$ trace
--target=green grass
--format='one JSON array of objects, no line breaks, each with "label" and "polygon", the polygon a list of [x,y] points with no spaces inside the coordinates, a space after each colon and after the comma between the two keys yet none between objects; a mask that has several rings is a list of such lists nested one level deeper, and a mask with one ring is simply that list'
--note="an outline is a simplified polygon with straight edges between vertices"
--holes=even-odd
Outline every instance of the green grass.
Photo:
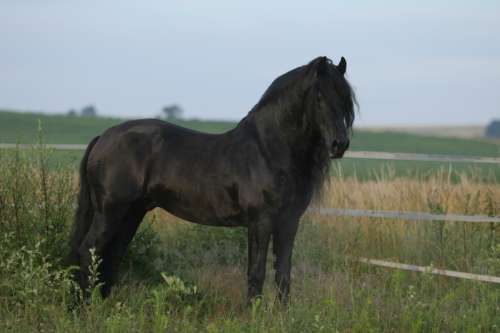
[{"label": "green grass", "polygon": [[[42,122],[43,134],[46,143],[63,144],[87,144],[91,139],[100,134],[108,128],[124,121],[125,119],[72,117],[60,115],[49,115],[0,111],[0,142],[9,143],[15,143],[20,133],[24,133],[19,143],[31,143],[35,141],[39,118]],[[394,132],[376,133],[356,130],[350,146],[351,151],[371,151],[428,154],[491,157],[500,157],[500,143],[452,138],[426,137]],[[429,173],[434,173],[442,167],[443,163],[435,162],[390,161],[384,160],[343,158],[339,164],[345,176],[355,176],[362,180],[375,179],[382,169],[390,166],[396,176],[405,175],[409,172],[414,176],[420,176]],[[499,165],[466,163],[453,163],[453,168],[455,172],[452,176],[452,181],[458,181],[457,175],[465,171],[471,174],[479,174],[483,181],[492,182],[500,180],[500,169]],[[186,120],[175,120],[176,124],[199,131],[211,133],[223,133],[235,127],[237,122]],[[75,151],[78,162],[83,155],[83,151]],[[62,154],[56,152],[56,157]]]}]

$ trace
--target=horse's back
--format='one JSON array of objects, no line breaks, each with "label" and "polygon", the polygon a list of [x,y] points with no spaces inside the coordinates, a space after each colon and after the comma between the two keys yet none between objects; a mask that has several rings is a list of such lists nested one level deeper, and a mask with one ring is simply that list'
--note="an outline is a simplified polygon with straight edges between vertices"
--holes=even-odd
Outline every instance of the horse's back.
[{"label": "horse's back", "polygon": [[119,157],[126,157],[121,162],[141,160],[153,154],[159,150],[164,149],[165,145],[172,147],[176,147],[187,139],[191,140],[194,138],[201,142],[207,140],[213,135],[192,130],[170,123],[155,119],[144,119],[125,122],[110,128],[103,133],[94,147],[91,154],[90,159],[94,160],[99,159],[103,160],[111,158],[115,160]]},{"label": "horse's back", "polygon": [[[247,137],[231,132],[219,135],[197,132],[155,119],[130,121],[113,127],[102,134],[89,157],[89,170],[95,201],[100,210],[105,210],[106,200],[110,198],[115,202],[130,202],[145,197],[152,198],[155,204],[180,217],[198,223],[216,225],[241,225],[247,223],[244,212],[250,206],[258,207],[263,205],[263,187],[269,187],[273,182],[272,175],[265,166],[257,144]],[[262,193],[256,197],[254,192]]]}]

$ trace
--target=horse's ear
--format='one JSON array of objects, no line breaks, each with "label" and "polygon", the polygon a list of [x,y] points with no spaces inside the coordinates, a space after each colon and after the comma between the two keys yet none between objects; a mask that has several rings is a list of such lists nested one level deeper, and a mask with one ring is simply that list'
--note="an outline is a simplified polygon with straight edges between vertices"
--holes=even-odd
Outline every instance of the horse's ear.
[{"label": "horse's ear", "polygon": [[344,57],[341,57],[340,63],[337,66],[337,70],[343,75],[345,74],[346,70],[346,61]]},{"label": "horse's ear", "polygon": [[317,76],[323,75],[327,73],[327,57],[321,57],[318,64],[317,71]]}]

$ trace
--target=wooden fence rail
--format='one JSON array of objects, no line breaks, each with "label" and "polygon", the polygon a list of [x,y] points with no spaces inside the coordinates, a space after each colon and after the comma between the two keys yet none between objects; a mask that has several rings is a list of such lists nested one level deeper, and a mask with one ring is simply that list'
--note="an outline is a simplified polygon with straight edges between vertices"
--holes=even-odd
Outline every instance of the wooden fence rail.
[{"label": "wooden fence rail", "polygon": [[[48,148],[53,147],[54,149],[63,150],[84,150],[86,149],[88,145],[76,144],[55,144],[51,145],[43,145],[43,148],[47,149]],[[28,149],[35,148],[35,145],[31,144],[18,144],[0,143],[0,149],[12,149],[17,147],[20,149]]]},{"label": "wooden fence rail", "polygon": [[456,271],[446,270],[436,268],[417,266],[397,263],[379,260],[370,259],[364,258],[345,258],[351,260],[373,265],[415,271],[424,272],[428,272],[434,274],[468,279],[487,282],[500,283],[500,277],[495,277],[491,276],[460,272]]}]

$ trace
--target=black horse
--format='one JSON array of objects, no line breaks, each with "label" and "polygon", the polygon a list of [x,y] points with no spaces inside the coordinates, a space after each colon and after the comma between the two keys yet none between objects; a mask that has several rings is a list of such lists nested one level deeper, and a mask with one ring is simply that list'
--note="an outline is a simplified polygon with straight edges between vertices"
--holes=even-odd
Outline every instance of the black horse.
[{"label": "black horse", "polygon": [[289,302],[292,249],[300,218],[315,195],[320,194],[325,180],[329,177],[330,158],[341,158],[349,146],[349,137],[354,119],[356,101],[353,91],[345,78],[346,62],[343,57],[336,67],[325,57],[319,57],[304,66],[295,69],[277,78],[266,91],[258,103],[234,129],[226,133],[215,135],[197,132],[155,119],[132,120],[113,127],[91,141],[81,162],[80,173],[81,184],[75,221],[73,250],[80,267],[80,285],[88,298],[90,253],[92,247],[103,260],[101,267],[102,296],[106,297],[117,282],[119,264],[126,249],[146,213],[157,206],[180,218],[203,225],[248,228],[248,301],[261,294],[264,282],[268,247],[272,234],[276,285],[283,303]]}]

